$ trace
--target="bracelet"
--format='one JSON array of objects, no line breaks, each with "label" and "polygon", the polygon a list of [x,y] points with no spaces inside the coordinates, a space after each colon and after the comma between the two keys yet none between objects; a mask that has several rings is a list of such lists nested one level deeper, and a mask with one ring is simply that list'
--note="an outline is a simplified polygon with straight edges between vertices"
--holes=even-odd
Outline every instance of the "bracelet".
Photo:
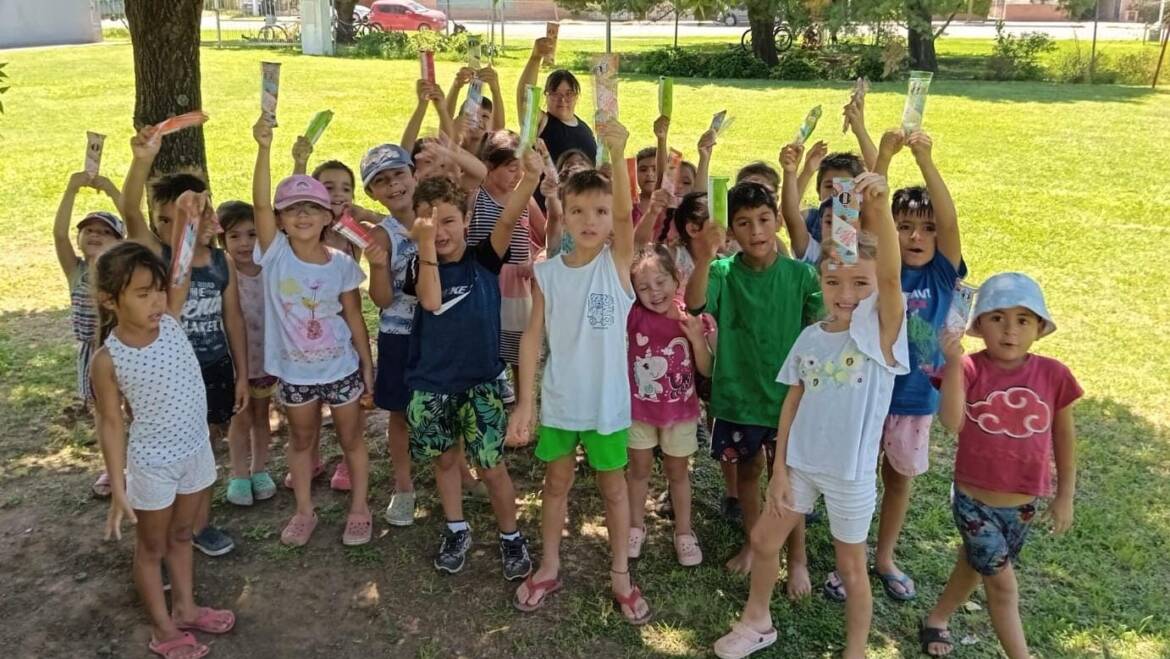
[{"label": "bracelet", "polygon": [[420,257],[418,259],[421,265],[426,265],[433,266],[437,267],[439,265],[437,261],[432,261],[424,259]]}]

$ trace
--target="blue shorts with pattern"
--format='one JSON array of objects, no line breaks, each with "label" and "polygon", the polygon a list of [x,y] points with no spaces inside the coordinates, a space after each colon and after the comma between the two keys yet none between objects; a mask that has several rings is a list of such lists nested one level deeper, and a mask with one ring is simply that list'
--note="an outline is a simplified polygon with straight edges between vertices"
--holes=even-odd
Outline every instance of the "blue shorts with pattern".
[{"label": "blue shorts with pattern", "polygon": [[981,575],[990,576],[997,574],[1010,563],[1015,563],[1024,545],[1036,512],[1035,501],[1020,506],[1006,507],[995,507],[989,506],[963,493],[957,487],[953,490],[952,503],[952,512],[962,539],[968,563]]}]

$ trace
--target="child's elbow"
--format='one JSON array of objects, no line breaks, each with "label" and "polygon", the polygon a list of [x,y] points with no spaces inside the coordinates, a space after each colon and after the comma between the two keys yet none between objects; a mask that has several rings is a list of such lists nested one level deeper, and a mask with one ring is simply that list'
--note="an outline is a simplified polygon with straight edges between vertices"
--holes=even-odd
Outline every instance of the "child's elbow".
[{"label": "child's elbow", "polygon": [[442,307],[441,300],[436,298],[425,297],[419,299],[420,306],[426,311],[433,313],[437,312]]}]

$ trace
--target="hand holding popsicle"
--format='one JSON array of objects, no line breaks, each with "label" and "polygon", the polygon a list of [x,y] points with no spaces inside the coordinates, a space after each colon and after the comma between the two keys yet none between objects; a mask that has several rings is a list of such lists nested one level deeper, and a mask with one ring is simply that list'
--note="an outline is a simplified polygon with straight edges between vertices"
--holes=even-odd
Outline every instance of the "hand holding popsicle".
[{"label": "hand holding popsicle", "polygon": [[156,130],[155,126],[145,124],[131,140],[130,144],[133,157],[139,160],[153,160],[157,155],[161,147],[161,140],[154,140]]}]

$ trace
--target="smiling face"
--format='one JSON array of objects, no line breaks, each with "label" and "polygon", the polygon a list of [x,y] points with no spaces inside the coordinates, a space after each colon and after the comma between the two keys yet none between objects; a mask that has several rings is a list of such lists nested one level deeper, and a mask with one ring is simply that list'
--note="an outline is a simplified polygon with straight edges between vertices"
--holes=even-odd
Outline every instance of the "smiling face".
[{"label": "smiling face", "polygon": [[905,213],[899,215],[896,219],[902,261],[906,266],[919,267],[929,264],[934,258],[937,246],[937,229],[933,216],[918,214]]},{"label": "smiling face", "polygon": [[366,192],[394,215],[400,218],[413,215],[412,202],[416,182],[409,167],[401,167],[380,172],[371,180]]},{"label": "smiling face", "polygon": [[989,355],[996,361],[1006,365],[1016,365],[1026,358],[1032,344],[1038,337],[1043,328],[1043,321],[1033,312],[1021,306],[995,310],[980,315],[976,320],[977,327],[983,338]]},{"label": "smiling face", "polygon": [[636,264],[632,272],[632,282],[639,302],[650,311],[661,314],[666,314],[674,303],[679,284],[675,277],[664,269],[658,258],[644,258]]},{"label": "smiling face", "polygon": [[432,213],[435,224],[435,245],[437,258],[443,262],[455,261],[462,257],[466,247],[466,232],[469,224],[466,217],[456,205],[438,200],[434,205],[424,202],[418,205],[416,212],[419,216],[425,216]]},{"label": "smiling face", "polygon": [[868,258],[860,258],[855,265],[846,265],[825,261],[820,265],[821,285],[824,305],[834,324],[847,327],[858,304],[876,291],[876,261]]},{"label": "smiling face", "polygon": [[333,222],[332,210],[310,201],[300,201],[278,212],[278,217],[285,232],[291,241],[310,242],[319,241],[323,230]]},{"label": "smiling face", "polygon": [[747,207],[737,210],[730,222],[731,235],[740,246],[744,255],[757,263],[766,263],[777,251],[777,219],[775,210],[767,205],[754,207]]},{"label": "smiling face", "polygon": [[91,219],[80,225],[77,238],[78,246],[86,261],[91,261],[108,249],[122,239],[110,226],[100,219]]},{"label": "smiling face", "polygon": [[569,82],[562,80],[555,89],[550,92],[546,92],[547,108],[548,113],[556,117],[563,122],[571,122],[575,115],[575,108],[579,93],[573,90]]},{"label": "smiling face", "polygon": [[330,194],[331,209],[335,218],[339,217],[344,207],[348,204],[352,204],[354,197],[354,183],[349,173],[340,169],[326,169],[319,172],[316,178],[323,184]]},{"label": "smiling face", "polygon": [[157,280],[151,270],[145,267],[138,267],[134,271],[126,287],[114,298],[106,296],[101,300],[101,304],[116,315],[119,324],[147,330],[157,329],[161,318],[166,309],[167,298],[165,288],[165,282]]},{"label": "smiling face", "polygon": [[243,220],[233,225],[225,232],[224,237],[226,249],[229,255],[237,265],[241,264],[248,265],[253,264],[253,252],[256,239],[256,231],[254,222],[249,220]]},{"label": "smiling face", "polygon": [[613,195],[602,190],[591,189],[581,193],[570,193],[565,195],[564,204],[565,224],[576,245],[587,250],[599,249],[610,236],[613,226],[612,207]]}]

